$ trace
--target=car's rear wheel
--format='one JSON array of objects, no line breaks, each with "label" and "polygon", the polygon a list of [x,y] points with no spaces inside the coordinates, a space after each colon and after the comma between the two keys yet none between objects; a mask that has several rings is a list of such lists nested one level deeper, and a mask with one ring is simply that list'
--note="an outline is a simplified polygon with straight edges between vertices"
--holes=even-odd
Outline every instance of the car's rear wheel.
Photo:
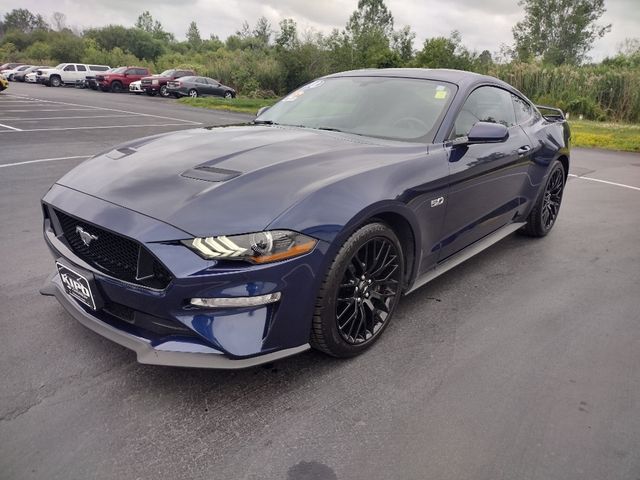
[{"label": "car's rear wheel", "polygon": [[565,185],[566,176],[562,162],[555,160],[550,170],[545,187],[540,196],[537,200],[527,220],[526,225],[522,228],[522,232],[527,235],[535,237],[542,237],[548,234],[556,222],[560,208]]},{"label": "car's rear wheel", "polygon": [[199,95],[196,89],[190,89],[188,93],[191,98],[197,98]]},{"label": "car's rear wheel", "polygon": [[122,92],[123,86],[119,81],[113,81],[111,85],[111,92],[115,93],[119,93]]},{"label": "car's rear wheel", "polygon": [[401,245],[396,235],[388,226],[378,222],[365,225],[350,236],[340,249],[329,269],[318,295],[312,323],[310,342],[313,347],[335,357],[350,357],[359,354],[375,343],[391,320],[402,292],[402,281],[404,273],[404,259]]}]

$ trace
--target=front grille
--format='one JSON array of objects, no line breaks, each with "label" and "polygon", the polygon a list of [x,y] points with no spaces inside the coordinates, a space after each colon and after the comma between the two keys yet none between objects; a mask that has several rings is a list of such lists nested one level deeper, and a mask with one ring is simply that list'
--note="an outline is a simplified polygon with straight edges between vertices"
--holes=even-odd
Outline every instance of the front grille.
[{"label": "front grille", "polygon": [[153,83],[152,82],[151,80],[141,80],[141,85],[149,86]]},{"label": "front grille", "polygon": [[163,338],[171,336],[190,337],[198,337],[193,331],[177,321],[158,317],[141,312],[127,306],[113,302],[109,302],[103,307],[102,312],[106,313],[111,317],[103,319],[118,328],[123,328],[139,336],[153,340],[159,338]]},{"label": "front grille", "polygon": [[[113,277],[132,283],[156,289],[164,289],[173,278],[168,271],[147,249],[137,242],[94,225],[80,220],[56,209],[53,209],[62,229],[62,233],[69,247],[77,256],[97,269]],[[87,246],[80,235],[81,230],[95,237]]]}]

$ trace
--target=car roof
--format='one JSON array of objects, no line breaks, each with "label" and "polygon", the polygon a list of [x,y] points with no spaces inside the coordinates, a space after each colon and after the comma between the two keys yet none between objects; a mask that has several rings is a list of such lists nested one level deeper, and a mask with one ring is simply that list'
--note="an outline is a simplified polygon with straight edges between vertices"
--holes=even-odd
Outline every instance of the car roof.
[{"label": "car roof", "polygon": [[440,81],[456,84],[460,87],[471,87],[480,84],[488,83],[498,85],[509,89],[514,90],[510,85],[494,77],[461,70],[449,69],[404,68],[387,68],[385,69],[364,69],[342,72],[326,76],[325,78],[352,76],[366,76],[389,77],[412,78]]}]

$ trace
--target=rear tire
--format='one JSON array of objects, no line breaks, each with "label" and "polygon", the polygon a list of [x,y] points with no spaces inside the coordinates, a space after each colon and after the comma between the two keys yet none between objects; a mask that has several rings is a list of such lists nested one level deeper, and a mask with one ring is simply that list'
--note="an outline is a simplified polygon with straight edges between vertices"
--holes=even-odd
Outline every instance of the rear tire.
[{"label": "rear tire", "polygon": [[566,180],[566,175],[561,161],[555,160],[551,168],[544,189],[541,193],[528,217],[526,225],[522,227],[521,231],[526,235],[533,237],[544,237],[549,233],[555,224],[559,213]]},{"label": "rear tire", "polygon": [[188,91],[190,99],[191,98],[197,98],[199,95],[197,90],[196,89],[192,89]]},{"label": "rear tire", "polygon": [[318,294],[312,324],[310,343],[314,348],[332,356],[344,358],[360,354],[375,343],[390,322],[402,292],[402,281],[404,274],[404,259],[401,245],[395,233],[386,225],[378,222],[365,225],[352,234],[341,247],[331,265]]},{"label": "rear tire", "polygon": [[113,81],[110,88],[111,92],[116,93],[121,93],[123,88],[122,83],[121,83],[118,81]]}]

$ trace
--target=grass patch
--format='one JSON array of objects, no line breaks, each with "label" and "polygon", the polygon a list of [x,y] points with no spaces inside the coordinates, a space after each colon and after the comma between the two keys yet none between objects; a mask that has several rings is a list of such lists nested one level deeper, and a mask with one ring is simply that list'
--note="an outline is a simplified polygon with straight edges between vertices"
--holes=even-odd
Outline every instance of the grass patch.
[{"label": "grass patch", "polygon": [[581,147],[601,148],[605,149],[636,152],[640,152],[640,125],[635,124],[612,123],[589,121],[575,121],[569,120],[572,134],[572,146]]},{"label": "grass patch", "polygon": [[259,98],[252,98],[240,97],[232,99],[227,99],[215,97],[195,98],[183,97],[177,101],[186,105],[210,109],[253,114],[255,115],[260,108],[266,106],[270,106],[276,103],[280,99],[276,98],[263,99]]}]

